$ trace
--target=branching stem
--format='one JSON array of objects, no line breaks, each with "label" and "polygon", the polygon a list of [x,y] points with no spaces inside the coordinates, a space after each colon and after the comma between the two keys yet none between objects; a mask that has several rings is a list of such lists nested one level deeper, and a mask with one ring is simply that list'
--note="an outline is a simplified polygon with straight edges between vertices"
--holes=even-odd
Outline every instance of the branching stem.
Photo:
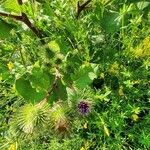
[{"label": "branching stem", "polygon": [[[28,17],[25,13],[21,13],[21,15],[14,15],[2,12],[0,12],[0,16],[7,17],[9,17],[18,21],[20,21],[27,25],[38,38],[40,38],[40,39],[43,45],[44,43],[45,45],[45,41],[43,39],[44,35],[42,31],[38,28],[32,24]],[[18,0],[19,5],[22,5],[23,4],[22,0]]]},{"label": "branching stem", "polygon": [[80,15],[80,14],[86,7],[92,0],[88,0],[86,1],[82,4],[80,5],[79,1],[78,0],[77,9],[77,13],[76,18],[78,19]]},{"label": "branching stem", "polygon": [[57,85],[57,81],[59,77],[56,75],[54,80],[51,86],[50,85],[50,90],[49,88],[44,99],[37,104],[37,107],[41,108],[42,107],[47,103],[50,96],[54,89]]}]

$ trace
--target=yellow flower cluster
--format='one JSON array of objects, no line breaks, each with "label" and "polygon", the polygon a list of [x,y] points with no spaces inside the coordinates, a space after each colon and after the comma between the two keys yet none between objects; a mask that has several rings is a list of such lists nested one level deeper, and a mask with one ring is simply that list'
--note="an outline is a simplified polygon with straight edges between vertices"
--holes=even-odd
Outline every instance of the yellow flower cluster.
[{"label": "yellow flower cluster", "polygon": [[149,57],[150,55],[150,36],[147,37],[138,45],[134,51],[134,54],[136,58],[138,58]]},{"label": "yellow flower cluster", "polygon": [[132,112],[133,112],[132,117],[131,115],[132,120],[136,122],[137,121],[139,120],[139,116],[137,115],[140,113],[140,109],[141,108],[137,107],[135,108],[134,108]]},{"label": "yellow flower cluster", "polygon": [[15,144],[11,144],[9,148],[9,150],[16,150],[16,148]]},{"label": "yellow flower cluster", "polygon": [[7,65],[8,69],[11,71],[13,69],[14,65],[12,62],[9,62]]}]

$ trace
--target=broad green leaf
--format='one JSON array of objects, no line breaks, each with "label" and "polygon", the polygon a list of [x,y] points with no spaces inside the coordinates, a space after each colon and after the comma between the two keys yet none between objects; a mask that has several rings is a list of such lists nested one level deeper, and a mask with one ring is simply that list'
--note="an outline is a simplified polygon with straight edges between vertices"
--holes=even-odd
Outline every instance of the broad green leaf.
[{"label": "broad green leaf", "polygon": [[38,68],[33,68],[32,73],[30,77],[30,79],[29,79],[32,84],[32,86],[39,90],[46,91],[47,91],[48,87],[49,89],[52,84],[54,79],[54,76],[49,74],[49,73],[43,71],[42,69]]},{"label": "broad green leaf", "polygon": [[113,33],[119,30],[120,26],[120,20],[116,18],[119,18],[119,13],[112,11],[114,12],[109,11],[105,11],[103,15],[103,18],[101,18],[101,24],[102,28],[106,31],[105,32],[109,33]]},{"label": "broad green leaf", "polygon": [[60,78],[57,83],[57,85],[55,89],[58,95],[58,98],[64,100],[68,99],[67,98],[67,92],[66,87],[62,82]]},{"label": "broad green leaf", "polygon": [[90,66],[86,66],[82,67],[82,65],[80,69],[79,67],[79,70],[72,76],[72,80],[74,81],[75,88],[76,87],[79,89],[83,89],[84,88],[91,83],[92,83],[92,81],[96,76],[94,72],[92,67]]},{"label": "broad green leaf", "polygon": [[51,95],[49,99],[49,102],[52,103],[55,101],[62,100],[66,100],[67,98],[67,93],[66,86],[62,83],[61,79],[58,79],[56,85],[53,89],[53,93],[52,91]]},{"label": "broad green leaf", "polygon": [[2,39],[10,37],[10,31],[15,27],[13,25],[9,24],[0,18],[0,40],[2,37]]},{"label": "broad green leaf", "polygon": [[15,85],[16,89],[21,96],[26,100],[29,102],[34,103],[38,102],[42,100],[46,94],[46,92],[38,92],[35,90],[36,89],[32,87],[29,81],[30,80],[27,80],[23,77],[22,77],[17,80],[16,81]]}]

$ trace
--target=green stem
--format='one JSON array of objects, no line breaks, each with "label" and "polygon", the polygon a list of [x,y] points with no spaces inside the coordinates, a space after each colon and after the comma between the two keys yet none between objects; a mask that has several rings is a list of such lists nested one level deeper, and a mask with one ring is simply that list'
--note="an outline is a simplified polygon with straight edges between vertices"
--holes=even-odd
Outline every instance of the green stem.
[{"label": "green stem", "polygon": [[122,20],[122,39],[124,39],[124,15],[123,13]]},{"label": "green stem", "polygon": [[23,54],[21,49],[19,49],[20,54],[21,58],[22,61],[25,68],[26,70],[27,66],[26,68],[26,63],[24,59]]}]

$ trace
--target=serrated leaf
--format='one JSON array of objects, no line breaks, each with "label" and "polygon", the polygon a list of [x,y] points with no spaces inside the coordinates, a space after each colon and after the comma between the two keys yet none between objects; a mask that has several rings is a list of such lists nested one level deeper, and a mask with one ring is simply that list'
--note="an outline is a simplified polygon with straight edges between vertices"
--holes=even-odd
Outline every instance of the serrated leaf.
[{"label": "serrated leaf", "polygon": [[92,79],[96,76],[93,72],[93,70],[91,66],[87,66],[79,68],[79,70],[72,76],[72,80],[74,81],[75,88],[76,87],[79,89],[83,89],[84,88],[91,83],[92,83]]},{"label": "serrated leaf", "polygon": [[15,27],[13,25],[9,24],[8,23],[1,19],[0,20],[0,38],[4,39],[10,37],[10,31]]},{"label": "serrated leaf", "polygon": [[16,81],[15,85],[16,89],[21,96],[26,100],[29,102],[33,103],[38,102],[42,100],[46,94],[46,92],[37,92],[34,87],[33,89],[30,83],[28,79],[27,81],[24,77],[22,77],[17,80]]},{"label": "serrated leaf", "polygon": [[39,68],[33,68],[32,73],[30,77],[30,79],[29,79],[32,84],[32,87],[33,85],[36,89],[46,91],[52,84],[54,80],[54,75],[51,75],[48,73]]}]

